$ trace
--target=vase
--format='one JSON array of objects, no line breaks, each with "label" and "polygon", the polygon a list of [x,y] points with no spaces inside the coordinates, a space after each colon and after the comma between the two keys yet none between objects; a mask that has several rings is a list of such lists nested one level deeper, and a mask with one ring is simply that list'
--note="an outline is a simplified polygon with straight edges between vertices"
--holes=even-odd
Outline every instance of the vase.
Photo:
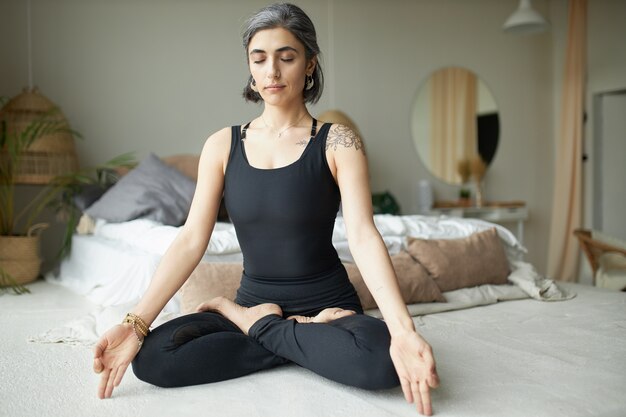
[{"label": "vase", "polygon": [[483,186],[482,181],[475,181],[475,203],[476,207],[480,208],[484,206]]}]

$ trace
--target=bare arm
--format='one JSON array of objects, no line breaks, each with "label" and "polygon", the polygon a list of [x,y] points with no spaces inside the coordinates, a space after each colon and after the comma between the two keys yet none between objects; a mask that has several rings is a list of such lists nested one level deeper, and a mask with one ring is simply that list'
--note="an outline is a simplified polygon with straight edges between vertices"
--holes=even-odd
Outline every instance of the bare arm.
[{"label": "bare arm", "polygon": [[327,147],[333,149],[330,153],[329,164],[334,173],[341,192],[343,212],[350,250],[368,288],[372,294],[382,314],[391,336],[390,354],[401,383],[406,400],[415,404],[419,413],[432,415],[432,410],[429,390],[439,384],[431,347],[416,331],[412,320],[402,297],[396,275],[383,240],[374,224],[366,156],[361,140],[353,131],[343,125],[332,125],[327,141]]},{"label": "bare arm", "polygon": [[333,149],[331,170],[334,166],[337,182],[341,190],[342,208],[350,250],[368,288],[371,292],[392,334],[415,330],[412,320],[401,295],[397,279],[384,243],[374,223],[368,175],[367,160],[361,140],[353,131],[343,125],[333,125],[327,140],[327,148]]},{"label": "bare arm", "polygon": [[[207,139],[200,158],[197,186],[186,223],[163,257],[145,294],[132,312],[142,318],[147,325],[151,324],[166,304],[187,279],[200,260],[205,250],[214,227],[224,186],[224,174],[230,147],[230,138],[229,129],[223,129]],[[102,335],[94,347],[93,370],[101,375],[97,395],[102,399],[111,397],[114,387],[119,386],[125,372],[141,346],[143,337],[133,324],[126,323],[115,325]]]},{"label": "bare arm", "polygon": [[149,325],[151,324],[166,304],[181,287],[193,271],[201,259],[205,251],[215,224],[223,191],[224,181],[224,173],[230,147],[230,129],[223,129],[207,139],[202,151],[199,164],[197,185],[188,217],[184,226],[164,255],[145,294],[132,312],[140,317]]}]

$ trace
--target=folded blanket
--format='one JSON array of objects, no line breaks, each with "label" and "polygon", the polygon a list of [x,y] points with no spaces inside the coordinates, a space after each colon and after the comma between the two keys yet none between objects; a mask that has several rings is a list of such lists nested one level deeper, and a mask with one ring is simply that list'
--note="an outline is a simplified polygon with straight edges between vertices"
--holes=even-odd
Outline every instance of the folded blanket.
[{"label": "folded blanket", "polygon": [[519,261],[511,261],[513,269],[507,279],[512,283],[516,285],[532,298],[544,301],[553,301],[566,300],[575,297],[575,293],[562,288],[558,287],[555,282],[540,275],[530,263]]},{"label": "folded blanket", "polygon": [[[64,343],[72,345],[77,345],[92,346],[104,332],[116,324],[120,323],[122,318],[136,305],[136,302],[113,306],[100,306],[84,316],[73,320],[59,327],[53,328],[42,333],[28,338],[28,342],[39,343]],[[167,312],[163,312],[156,317],[153,328],[175,318],[180,315],[177,313]]]}]

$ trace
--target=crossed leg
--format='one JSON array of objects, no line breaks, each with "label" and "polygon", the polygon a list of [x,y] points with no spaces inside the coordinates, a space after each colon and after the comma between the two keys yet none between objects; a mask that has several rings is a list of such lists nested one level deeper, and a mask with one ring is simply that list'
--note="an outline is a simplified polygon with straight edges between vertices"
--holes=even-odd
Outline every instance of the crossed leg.
[{"label": "crossed leg", "polygon": [[180,317],[165,323],[155,329],[145,338],[143,346],[132,363],[133,371],[140,380],[162,387],[177,387],[216,382],[239,377],[258,371],[289,363],[287,359],[276,355],[245,334],[232,322],[218,313],[210,312],[201,312]]},{"label": "crossed leg", "polygon": [[[245,334],[236,324],[214,309],[214,312],[200,312],[179,317],[156,328],[146,337],[142,348],[132,363],[133,371],[138,378],[151,384],[163,387],[177,387],[215,382],[235,378],[290,362],[290,360],[272,353],[255,340]],[[230,313],[231,316],[237,316],[240,323],[249,321],[253,323],[257,318],[270,314],[282,314],[281,308],[274,304],[262,305],[248,309],[232,303],[239,314]],[[318,320],[330,320],[330,309],[316,319]],[[301,320],[313,319],[308,317]]]},{"label": "crossed leg", "polygon": [[218,297],[198,307],[217,311],[237,325],[243,333],[247,334],[270,352],[294,362],[318,374],[338,382],[367,389],[381,389],[399,386],[399,380],[389,353],[390,337],[386,324],[379,319],[339,308],[325,309],[316,316],[311,318],[296,316],[284,320],[279,306],[275,304],[262,304],[249,308],[243,307],[223,297]]},{"label": "crossed leg", "polygon": [[144,344],[132,364],[135,375],[141,380],[162,387],[174,387],[210,383],[239,377],[258,371],[293,362],[331,380],[366,389],[383,389],[399,386],[399,380],[389,354],[390,337],[385,323],[373,317],[336,308],[326,309],[313,318],[307,318],[300,322],[296,316],[286,319],[282,317],[280,307],[274,304],[264,304],[248,308],[240,306],[230,301],[217,300],[209,306],[215,311],[197,313],[179,317],[156,328],[144,339]]}]

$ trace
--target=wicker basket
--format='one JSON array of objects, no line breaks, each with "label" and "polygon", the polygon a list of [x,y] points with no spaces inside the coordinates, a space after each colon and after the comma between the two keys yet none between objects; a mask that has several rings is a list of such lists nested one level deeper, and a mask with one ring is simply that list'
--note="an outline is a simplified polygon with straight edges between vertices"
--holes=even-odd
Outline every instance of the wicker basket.
[{"label": "wicker basket", "polygon": [[[62,131],[43,135],[34,142],[22,155],[20,160],[19,169],[15,176],[15,183],[28,184],[46,184],[55,176],[76,171],[78,167],[78,161],[75,149],[73,136],[69,132]],[[5,122],[8,134],[21,132],[35,120],[39,120],[53,109],[58,108],[52,102],[42,95],[35,88],[31,90],[25,89],[22,93],[8,101],[0,111],[0,121]],[[59,121],[69,127],[66,119],[60,111],[47,115],[45,121]],[[3,155],[0,149],[0,160],[5,159],[8,155]]]},{"label": "wicker basket", "polygon": [[36,280],[40,273],[41,259],[39,255],[40,241],[40,237],[39,232],[49,226],[42,223],[34,225],[30,228],[27,236],[0,236],[0,268],[14,280],[18,284],[25,284]]}]

